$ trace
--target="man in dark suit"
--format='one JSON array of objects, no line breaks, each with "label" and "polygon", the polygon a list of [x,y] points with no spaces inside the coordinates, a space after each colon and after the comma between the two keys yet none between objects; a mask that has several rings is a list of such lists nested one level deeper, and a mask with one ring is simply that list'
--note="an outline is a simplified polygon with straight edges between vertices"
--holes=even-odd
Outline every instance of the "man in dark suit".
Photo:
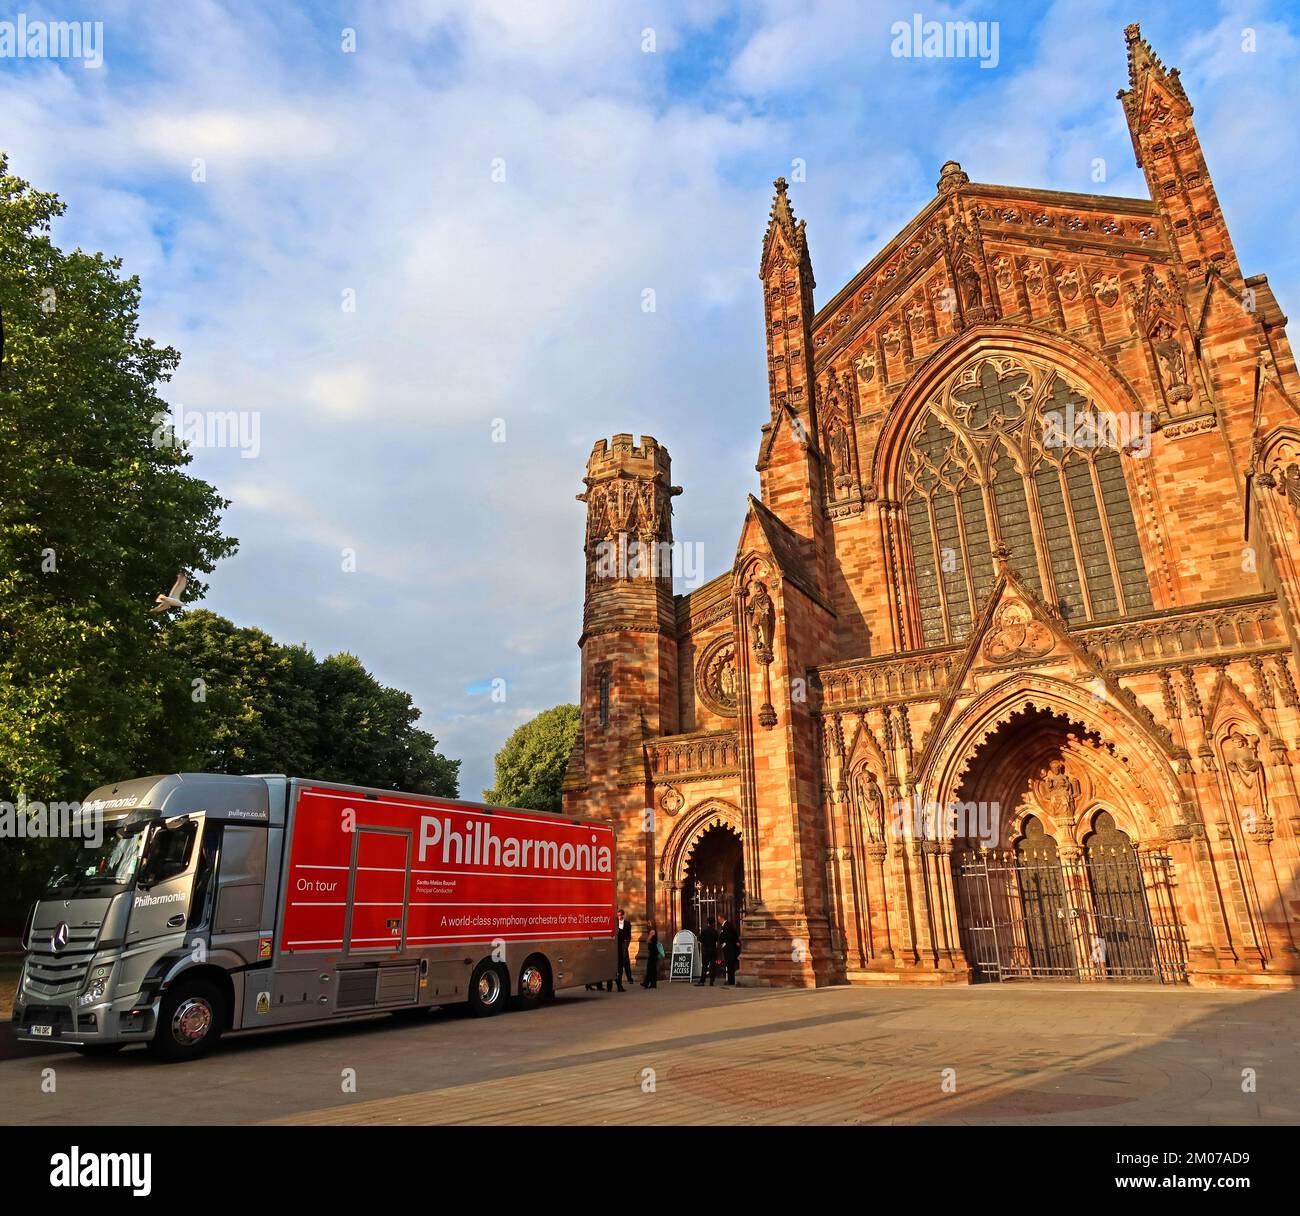
[{"label": "man in dark suit", "polygon": [[632,928],[630,920],[626,917],[623,909],[619,909],[617,916],[617,941],[618,969],[615,977],[620,991],[623,991],[622,982],[624,975],[630,981],[634,980],[630,962],[630,945],[632,934]]},{"label": "man in dark suit", "polygon": [[703,966],[701,977],[697,982],[699,986],[703,986],[707,977],[709,986],[713,986],[715,977],[715,964],[719,937],[714,918],[709,916],[706,926],[702,930],[699,938],[703,961]]},{"label": "man in dark suit", "polygon": [[735,978],[740,952],[740,943],[739,934],[734,922],[723,916],[718,933],[718,941],[722,948],[727,974],[727,986],[735,986]]}]

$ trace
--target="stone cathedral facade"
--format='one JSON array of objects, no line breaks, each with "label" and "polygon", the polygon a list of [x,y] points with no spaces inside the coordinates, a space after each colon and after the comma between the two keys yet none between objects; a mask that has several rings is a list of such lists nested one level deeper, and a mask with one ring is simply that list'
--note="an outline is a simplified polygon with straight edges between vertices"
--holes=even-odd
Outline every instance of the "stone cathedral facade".
[{"label": "stone cathedral facade", "polygon": [[614,819],[620,900],[637,923],[655,922],[663,939],[725,909],[742,919],[742,982],[772,984],[1049,978],[1283,985],[1300,975],[1300,651],[1300,382],[1280,309],[1265,278],[1240,268],[1182,86],[1132,25],[1126,32],[1130,84],[1119,95],[1150,198],[1121,198],[972,183],[955,161],[943,165],[935,195],[879,255],[818,308],[806,230],[779,180],[760,257],[770,396],[756,445],[760,495],[749,497],[734,564],[696,591],[675,597],[666,564],[638,560],[673,541],[670,453],[651,437],[597,442],[585,476],[587,572],[582,653],[582,731],[565,780],[566,811]]}]

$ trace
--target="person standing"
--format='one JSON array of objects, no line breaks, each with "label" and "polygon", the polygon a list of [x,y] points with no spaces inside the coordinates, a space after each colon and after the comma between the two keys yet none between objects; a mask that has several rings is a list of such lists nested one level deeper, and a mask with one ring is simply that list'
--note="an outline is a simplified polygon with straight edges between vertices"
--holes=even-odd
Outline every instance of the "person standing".
[{"label": "person standing", "polygon": [[724,916],[721,922],[718,934],[718,940],[721,945],[727,974],[726,985],[735,987],[735,979],[740,951],[740,940],[738,931],[733,921]]},{"label": "person standing", "polygon": [[654,924],[649,926],[649,932],[645,943],[646,955],[646,966],[645,979],[640,986],[650,989],[657,989],[657,979],[659,963],[663,953]]},{"label": "person standing", "polygon": [[619,909],[617,915],[617,936],[618,970],[616,976],[620,991],[623,991],[622,980],[625,974],[629,983],[634,982],[634,976],[630,962],[630,944],[632,932],[631,922],[626,917],[623,909]]},{"label": "person standing", "polygon": [[716,973],[716,959],[719,935],[716,926],[715,918],[709,917],[705,926],[700,933],[700,945],[702,953],[703,964],[701,976],[697,982],[699,986],[703,986],[707,977],[709,986],[713,986]]}]

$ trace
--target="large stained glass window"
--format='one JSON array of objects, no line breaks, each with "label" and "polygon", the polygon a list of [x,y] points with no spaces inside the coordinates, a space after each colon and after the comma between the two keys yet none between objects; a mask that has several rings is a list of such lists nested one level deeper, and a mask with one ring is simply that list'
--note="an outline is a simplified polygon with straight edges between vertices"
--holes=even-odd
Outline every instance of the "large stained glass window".
[{"label": "large stained glass window", "polygon": [[914,429],[905,459],[903,505],[912,557],[915,597],[924,645],[940,645],[966,638],[994,580],[993,552],[999,545],[1008,552],[1008,564],[1023,582],[1070,621],[1104,619],[1151,608],[1152,600],[1119,452],[1125,444],[1140,450],[1145,436],[1126,420],[1102,413],[1055,369],[1004,356],[986,356],[967,367],[936,395]]}]

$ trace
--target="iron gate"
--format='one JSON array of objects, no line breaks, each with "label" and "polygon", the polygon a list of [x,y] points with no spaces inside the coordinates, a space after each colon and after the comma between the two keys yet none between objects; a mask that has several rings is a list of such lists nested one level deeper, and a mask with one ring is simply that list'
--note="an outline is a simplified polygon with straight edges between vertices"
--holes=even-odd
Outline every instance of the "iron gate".
[{"label": "iron gate", "polygon": [[1131,850],[1101,856],[1087,853],[1063,862],[1053,855],[1030,858],[1015,854],[970,853],[958,863],[958,897],[964,947],[977,979],[991,981],[1052,978],[1076,980],[1156,980],[1167,984],[1186,980],[1186,943],[1172,897],[1172,859],[1166,854]]},{"label": "iron gate", "polygon": [[726,887],[701,884],[694,884],[691,900],[694,918],[693,930],[697,933],[701,931],[710,917],[717,919],[724,917],[729,920],[735,920],[735,900],[734,893]]}]

